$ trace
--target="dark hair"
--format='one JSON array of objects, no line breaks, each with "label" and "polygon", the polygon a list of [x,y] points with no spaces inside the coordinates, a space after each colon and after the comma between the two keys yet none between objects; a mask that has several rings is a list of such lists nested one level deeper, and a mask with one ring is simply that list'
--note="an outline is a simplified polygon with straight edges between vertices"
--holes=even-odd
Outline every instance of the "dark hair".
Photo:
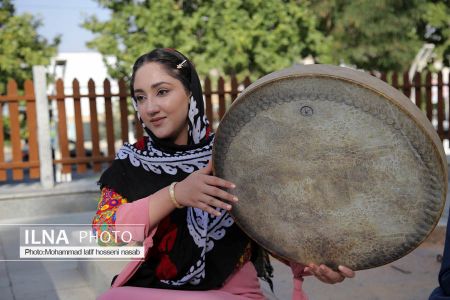
[{"label": "dark hair", "polygon": [[[139,57],[136,61],[133,66],[132,73],[130,81],[130,95],[134,101],[134,87],[135,75],[138,69],[144,65],[151,62],[156,62],[160,64],[165,68],[169,75],[180,81],[183,85],[187,92],[192,92],[192,86],[191,84],[192,80],[192,71],[196,73],[195,69],[191,63],[184,55],[177,51],[173,49],[165,48],[157,48]],[[176,67],[185,60],[187,61],[180,68]]]}]

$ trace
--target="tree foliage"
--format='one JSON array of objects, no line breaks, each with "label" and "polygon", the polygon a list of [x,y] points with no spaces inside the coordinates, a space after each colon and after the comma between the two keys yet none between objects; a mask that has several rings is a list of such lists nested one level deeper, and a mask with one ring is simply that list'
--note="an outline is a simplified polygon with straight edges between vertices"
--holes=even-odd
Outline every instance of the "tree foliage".
[{"label": "tree foliage", "polygon": [[41,26],[41,21],[29,14],[16,15],[14,7],[10,0],[0,0],[0,93],[5,92],[5,85],[8,79],[13,78],[20,84],[26,79],[32,78],[32,65],[48,65],[51,57],[55,55],[59,41],[59,37],[56,37],[51,44],[44,38],[37,33],[37,29]]},{"label": "tree foliage", "polygon": [[313,2],[311,7],[319,19],[319,30],[331,38],[333,52],[331,53],[333,62],[354,65],[364,69],[384,71],[403,70],[409,66],[422,45],[421,38],[417,31],[417,24],[420,22],[426,0],[412,0],[408,1],[390,0],[363,0],[359,1],[341,0],[318,0]]},{"label": "tree foliage", "polygon": [[215,0],[163,0],[159,1],[143,0],[96,0],[111,11],[111,18],[105,22],[91,16],[83,25],[97,36],[88,45],[104,54],[116,57],[117,61],[108,68],[113,77],[128,76],[132,62],[140,55],[156,47],[167,47],[179,49],[193,59],[202,75],[215,68],[223,74],[235,71],[239,74],[258,76],[293,64],[308,56],[312,56],[316,62],[353,65],[359,68],[383,71],[398,71],[407,69],[424,43],[429,42],[436,44],[436,58],[442,60],[448,65],[450,52],[450,0],[361,0],[357,1],[345,0]]},{"label": "tree foliage", "polygon": [[423,38],[423,40],[436,45],[435,52],[436,56],[435,59],[444,61],[443,62],[446,66],[450,66],[450,0],[434,0],[432,1],[428,1],[423,12],[422,21],[419,25],[419,32]]},{"label": "tree foliage", "polygon": [[331,54],[333,63],[344,63],[354,65],[360,68],[383,71],[404,70],[408,68],[417,53],[424,43],[431,43],[436,44],[435,59],[444,61],[445,65],[449,65],[450,56],[450,0],[412,0],[408,1],[394,0],[362,0],[358,1],[342,0],[313,0],[310,7],[319,18],[318,29],[331,40],[333,52]]},{"label": "tree foliage", "polygon": [[92,31],[97,36],[87,45],[101,52],[104,56],[109,55],[116,57],[117,61],[109,67],[109,73],[114,77],[127,76],[134,61],[138,56],[156,47],[164,47],[175,48],[191,57],[202,75],[206,74],[214,68],[224,75],[233,71],[240,75],[251,75],[256,77],[274,70],[289,66],[309,55],[326,61],[329,52],[327,39],[316,29],[315,18],[310,12],[305,1],[260,0],[219,0],[215,1],[203,0],[178,1],[172,0],[150,1],[118,1],[96,0],[111,11],[111,18],[106,21],[100,21],[94,15],[84,22],[84,27]]}]

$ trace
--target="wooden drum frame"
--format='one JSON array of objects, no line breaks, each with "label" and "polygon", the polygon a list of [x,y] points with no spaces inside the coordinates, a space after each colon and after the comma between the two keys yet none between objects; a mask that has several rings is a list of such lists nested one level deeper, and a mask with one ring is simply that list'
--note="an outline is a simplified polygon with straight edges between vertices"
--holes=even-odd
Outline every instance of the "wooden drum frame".
[{"label": "wooden drum frame", "polygon": [[368,74],[347,68],[325,65],[295,66],[267,75],[246,88],[230,107],[217,129],[213,151],[213,169],[215,175],[235,183],[237,188],[229,191],[240,199],[231,212],[238,225],[252,238],[269,251],[283,258],[301,263],[323,263],[335,269],[341,264],[356,270],[372,268],[392,262],[412,251],[426,239],[438,222],[444,207],[447,190],[447,163],[440,139],[424,114],[402,93],[380,80]]}]

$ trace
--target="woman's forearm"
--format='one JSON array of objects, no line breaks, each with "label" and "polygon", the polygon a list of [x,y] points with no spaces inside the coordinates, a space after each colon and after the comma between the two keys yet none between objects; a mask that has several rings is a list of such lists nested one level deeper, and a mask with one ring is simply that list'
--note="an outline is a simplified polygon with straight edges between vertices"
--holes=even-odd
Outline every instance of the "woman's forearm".
[{"label": "woman's forearm", "polygon": [[174,203],[170,200],[169,187],[166,187],[149,196],[148,203],[149,225],[151,231],[158,223],[172,212],[175,208]]},{"label": "woman's forearm", "polygon": [[137,241],[143,241],[148,235],[151,232],[156,228],[160,221],[170,214],[174,210],[175,206],[171,200],[168,187],[166,187],[146,197],[136,200],[132,202],[123,204],[117,211],[115,222],[115,230],[118,232],[128,231],[132,236],[132,240]]}]

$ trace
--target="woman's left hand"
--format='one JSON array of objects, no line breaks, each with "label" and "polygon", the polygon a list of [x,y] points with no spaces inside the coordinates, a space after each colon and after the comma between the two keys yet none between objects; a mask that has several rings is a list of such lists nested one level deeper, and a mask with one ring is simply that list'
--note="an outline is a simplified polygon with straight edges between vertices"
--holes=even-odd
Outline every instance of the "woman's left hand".
[{"label": "woman's left hand", "polygon": [[355,277],[355,272],[347,267],[343,266],[339,266],[337,271],[335,271],[323,264],[319,266],[313,263],[309,263],[304,269],[304,272],[313,275],[321,281],[326,283],[333,284],[341,282],[346,278],[351,278]]}]

